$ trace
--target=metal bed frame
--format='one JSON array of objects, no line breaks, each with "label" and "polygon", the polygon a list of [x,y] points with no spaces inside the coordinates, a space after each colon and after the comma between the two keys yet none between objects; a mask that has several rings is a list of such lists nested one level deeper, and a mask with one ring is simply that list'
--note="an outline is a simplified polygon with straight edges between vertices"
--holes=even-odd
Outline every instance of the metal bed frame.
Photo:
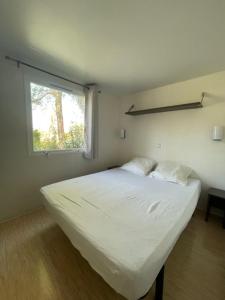
[{"label": "metal bed frame", "polygon": [[[157,276],[155,281],[156,285],[155,292],[155,298],[153,299],[158,300],[163,300],[163,293],[164,277],[164,268],[165,270],[164,264]],[[139,300],[143,299],[148,295],[149,291],[145,294],[145,295],[138,299]]]}]

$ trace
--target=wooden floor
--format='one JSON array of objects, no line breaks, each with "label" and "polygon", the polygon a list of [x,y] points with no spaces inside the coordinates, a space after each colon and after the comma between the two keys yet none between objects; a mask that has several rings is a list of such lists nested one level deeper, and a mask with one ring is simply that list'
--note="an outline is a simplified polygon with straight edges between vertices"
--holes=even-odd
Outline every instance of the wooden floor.
[{"label": "wooden floor", "polygon": [[[0,225],[0,299],[5,300],[70,300],[74,299],[91,300],[120,300],[125,299],[114,292],[88,264],[74,248],[58,226],[54,222],[44,209],[34,213]],[[165,278],[165,300],[225,300],[225,231],[221,226],[220,220],[213,218],[206,224],[201,213],[196,213],[192,219],[170,256],[166,265]],[[153,288],[146,299],[147,300],[153,299]]]}]

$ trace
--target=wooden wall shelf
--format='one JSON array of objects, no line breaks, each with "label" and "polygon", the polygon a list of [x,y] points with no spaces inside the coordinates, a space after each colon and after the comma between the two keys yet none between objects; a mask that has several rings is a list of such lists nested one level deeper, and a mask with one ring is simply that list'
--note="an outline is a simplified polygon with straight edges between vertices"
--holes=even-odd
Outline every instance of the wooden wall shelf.
[{"label": "wooden wall shelf", "polygon": [[147,109],[143,110],[129,111],[124,114],[135,116],[138,115],[150,114],[155,113],[159,113],[164,112],[181,110],[192,109],[202,108],[203,107],[202,102],[197,102],[182,104],[169,106],[154,108]]}]

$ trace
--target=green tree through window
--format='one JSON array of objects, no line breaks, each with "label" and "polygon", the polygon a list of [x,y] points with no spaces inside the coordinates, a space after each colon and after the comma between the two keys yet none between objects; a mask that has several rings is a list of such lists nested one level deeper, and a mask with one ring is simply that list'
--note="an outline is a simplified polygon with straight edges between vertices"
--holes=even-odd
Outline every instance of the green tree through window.
[{"label": "green tree through window", "polygon": [[31,91],[32,113],[33,137],[33,151],[40,151],[64,150],[69,149],[79,149],[84,147],[84,120],[85,100],[83,95],[76,95],[59,90],[50,88],[33,83],[30,84]]}]

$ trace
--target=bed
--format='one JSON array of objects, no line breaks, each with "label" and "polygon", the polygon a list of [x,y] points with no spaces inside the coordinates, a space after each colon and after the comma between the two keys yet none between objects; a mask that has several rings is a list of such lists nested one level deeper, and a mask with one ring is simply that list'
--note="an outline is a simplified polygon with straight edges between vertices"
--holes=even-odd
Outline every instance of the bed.
[{"label": "bed", "polygon": [[148,292],[167,259],[177,240],[189,221],[195,209],[200,193],[200,181],[196,179],[189,179],[189,184],[185,186],[158,180],[144,176],[138,176],[122,169],[118,168],[55,183],[41,188],[44,198],[44,203],[47,209],[68,237],[74,246],[89,263],[94,270],[115,290],[129,300],[136,300],[142,297]]}]

